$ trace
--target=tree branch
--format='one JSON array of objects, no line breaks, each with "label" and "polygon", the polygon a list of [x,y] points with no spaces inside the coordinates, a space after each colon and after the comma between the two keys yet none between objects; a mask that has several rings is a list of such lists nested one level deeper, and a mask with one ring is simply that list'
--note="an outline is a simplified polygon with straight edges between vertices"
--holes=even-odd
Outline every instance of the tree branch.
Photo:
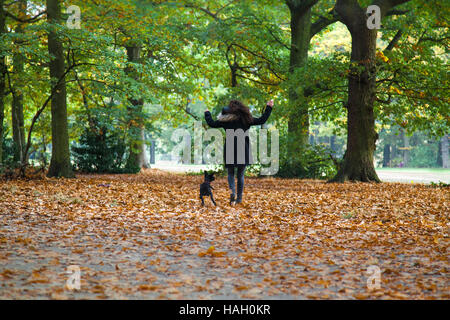
[{"label": "tree branch", "polygon": [[201,11],[205,13],[213,18],[217,20],[222,20],[217,17],[218,13],[221,9],[218,12],[214,13],[209,10],[209,9],[198,6],[191,3],[185,4],[185,7],[188,8],[196,9]]},{"label": "tree branch", "polygon": [[250,78],[240,74],[236,74],[236,76],[253,82],[263,85],[268,86],[275,86],[275,87],[280,85],[280,83],[270,83],[257,80]]},{"label": "tree branch", "polygon": [[[363,23],[363,21],[358,21],[362,19],[367,20],[365,10],[359,5],[358,1],[354,0],[337,0],[334,10],[338,13],[338,20],[345,24],[349,29],[350,31],[353,30]],[[409,2],[411,0],[374,0],[371,5],[377,5],[380,9],[382,18],[387,16],[400,15],[405,14],[409,12],[408,10],[393,10],[393,8],[401,4]]]},{"label": "tree branch", "polygon": [[372,3],[372,5],[377,5],[380,9],[381,13],[381,17],[383,18],[388,15],[388,12],[393,8],[402,4],[409,2],[411,0],[374,0]]},{"label": "tree branch", "polygon": [[8,11],[4,11],[6,15],[7,16],[19,22],[24,23],[31,23],[36,21],[41,16],[47,13],[47,11],[43,11],[36,15],[36,16],[26,19],[24,19],[17,17],[9,12]]},{"label": "tree branch", "polygon": [[334,10],[335,10],[339,17],[339,21],[345,24],[351,33],[352,33],[362,25],[363,25],[366,18],[365,12],[364,11],[356,0],[337,0]]},{"label": "tree branch", "polygon": [[450,36],[446,36],[448,37],[439,38],[425,37],[421,37],[418,42],[419,43],[427,41],[438,43],[444,42],[449,39],[450,39]]},{"label": "tree branch", "polygon": [[57,89],[61,83],[62,83],[69,72],[73,69],[77,67],[85,64],[86,63],[81,63],[79,64],[75,64],[68,67],[67,69],[58,81],[53,87],[51,91],[51,93],[47,98],[44,103],[38,110],[32,119],[30,127],[28,131],[27,143],[25,149],[22,165],[21,172],[24,174],[28,161],[28,153],[31,146],[31,135],[35,124],[38,119],[57,91]]},{"label": "tree branch", "polygon": [[392,50],[398,42],[401,37],[403,33],[404,32],[400,29],[399,29],[391,41],[385,49],[384,52],[392,51]]},{"label": "tree branch", "polygon": [[311,39],[317,34],[323,30],[330,25],[338,21],[339,21],[339,16],[335,10],[334,7],[328,14],[330,17],[321,16],[316,22],[311,25],[311,29],[310,38]]},{"label": "tree branch", "polygon": [[284,0],[291,11],[305,11],[309,9],[315,5],[316,3],[317,5],[318,0]]},{"label": "tree branch", "polygon": [[[285,48],[289,50],[291,50],[291,47],[285,43],[278,37],[277,37],[271,29],[270,26],[265,27],[265,28],[274,40]],[[256,15],[252,15],[255,20],[261,25],[263,25],[263,23]]]},{"label": "tree branch", "polygon": [[184,112],[185,112],[197,121],[200,121],[200,118],[196,115],[192,113],[188,107],[191,102],[191,99],[187,98],[187,100],[186,105],[182,108]]}]

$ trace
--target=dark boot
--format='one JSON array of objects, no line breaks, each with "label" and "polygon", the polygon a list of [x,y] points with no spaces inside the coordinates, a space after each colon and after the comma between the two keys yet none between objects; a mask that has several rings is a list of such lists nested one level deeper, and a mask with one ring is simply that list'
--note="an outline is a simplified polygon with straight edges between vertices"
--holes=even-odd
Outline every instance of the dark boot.
[{"label": "dark boot", "polygon": [[232,193],[230,196],[230,205],[234,205],[236,200],[235,199],[235,194]]},{"label": "dark boot", "polygon": [[238,185],[238,192],[236,200],[236,204],[242,203],[242,197],[243,191],[243,187],[242,187]]}]

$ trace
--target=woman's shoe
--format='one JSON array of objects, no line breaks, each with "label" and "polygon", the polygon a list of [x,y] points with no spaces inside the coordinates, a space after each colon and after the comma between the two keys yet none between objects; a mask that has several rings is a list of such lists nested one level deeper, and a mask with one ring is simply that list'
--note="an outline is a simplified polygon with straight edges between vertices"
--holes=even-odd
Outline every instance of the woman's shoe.
[{"label": "woman's shoe", "polygon": [[236,195],[232,194],[230,196],[230,205],[234,206],[232,205],[234,205],[236,200],[235,201],[235,196]]}]

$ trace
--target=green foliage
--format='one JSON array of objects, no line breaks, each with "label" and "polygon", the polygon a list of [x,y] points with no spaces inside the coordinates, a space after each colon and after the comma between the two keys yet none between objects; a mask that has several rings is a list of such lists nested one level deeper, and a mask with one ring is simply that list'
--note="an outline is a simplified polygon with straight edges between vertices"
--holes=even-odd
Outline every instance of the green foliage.
[{"label": "green foliage", "polygon": [[254,163],[256,164],[252,164],[246,167],[245,175],[248,176],[255,177],[260,176],[260,174],[262,166],[260,163]]},{"label": "green foliage", "polygon": [[427,168],[436,167],[437,165],[438,142],[434,143],[425,143],[419,146],[413,147],[410,154],[410,160],[407,167],[418,168]]},{"label": "green foliage", "polygon": [[308,146],[304,147],[301,153],[303,155],[299,158],[294,158],[289,155],[289,153],[284,153],[280,159],[280,167],[277,176],[285,178],[291,178],[295,177],[299,178],[316,179],[329,179],[335,175],[337,171],[331,157],[332,151],[329,149],[321,145],[317,145],[315,146]]},{"label": "green foliage", "polygon": [[3,156],[2,162],[0,165],[0,168],[2,164],[5,167],[13,167],[14,165],[14,158],[13,160],[14,154],[14,148],[13,141],[11,138],[7,138],[3,140],[2,144],[3,152],[2,156]]},{"label": "green foliage", "polygon": [[124,142],[117,133],[110,132],[104,127],[100,129],[96,129],[86,128],[81,137],[78,145],[71,146],[75,162],[75,169],[85,172],[94,173],[137,173],[141,168],[124,168],[126,146]]},{"label": "green foliage", "polygon": [[410,146],[406,150],[404,147],[404,141],[401,134],[403,128],[397,126],[382,128],[384,129],[380,132],[379,139],[376,151],[376,158],[381,165],[383,162],[383,150],[386,145],[390,145],[390,156],[389,167],[399,167],[404,161],[404,152],[408,153],[409,159],[408,163],[404,164],[406,167],[417,168],[429,168],[438,167],[439,147],[439,140],[423,132],[416,132],[409,137],[408,138]]},{"label": "green foliage", "polygon": [[[449,103],[448,94],[449,81],[448,74],[448,50],[449,46],[448,31],[448,23],[444,17],[448,15],[450,7],[447,2],[422,0],[409,1],[403,8],[408,12],[405,14],[385,19],[381,38],[384,44],[377,53],[377,66],[378,70],[376,114],[378,120],[386,124],[396,124],[404,128],[409,134],[419,130],[426,131],[437,137],[447,133],[450,123],[448,115],[448,107]],[[398,41],[391,50],[384,50],[400,29],[402,33]]]},{"label": "green foliage", "polygon": [[450,188],[450,184],[445,183],[441,181],[437,182],[439,183],[431,182],[430,187],[435,188]]}]

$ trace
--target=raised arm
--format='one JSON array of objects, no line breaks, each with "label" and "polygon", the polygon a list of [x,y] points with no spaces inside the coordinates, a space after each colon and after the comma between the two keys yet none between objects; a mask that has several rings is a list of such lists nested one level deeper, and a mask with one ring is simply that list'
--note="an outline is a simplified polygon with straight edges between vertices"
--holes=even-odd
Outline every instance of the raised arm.
[{"label": "raised arm", "polygon": [[219,121],[218,120],[214,121],[211,115],[210,111],[206,110],[208,111],[205,111],[205,119],[208,125],[213,128],[218,128],[222,127],[222,123]]},{"label": "raised arm", "polygon": [[262,116],[258,118],[254,118],[252,125],[261,125],[265,123],[268,119],[272,111],[273,105],[273,100],[272,100],[268,102],[265,110]]}]

